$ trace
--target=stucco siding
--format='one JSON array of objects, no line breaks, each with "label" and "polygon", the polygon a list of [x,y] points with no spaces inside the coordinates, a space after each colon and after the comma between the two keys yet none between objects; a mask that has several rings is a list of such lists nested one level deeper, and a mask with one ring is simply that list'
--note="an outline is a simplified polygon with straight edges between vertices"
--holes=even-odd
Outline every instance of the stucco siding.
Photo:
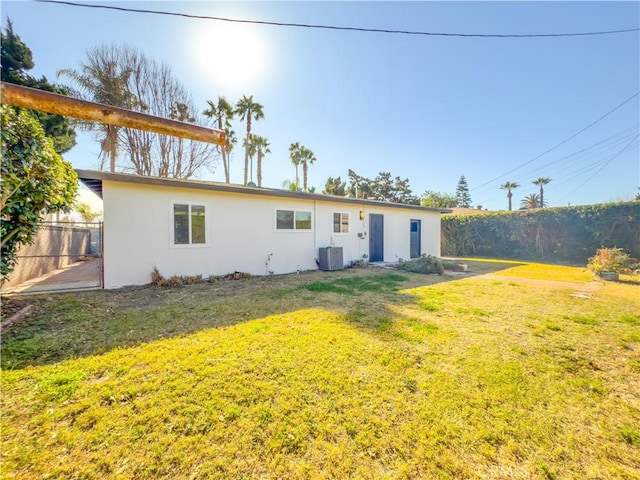
[{"label": "stucco siding", "polygon": [[[180,275],[221,275],[236,271],[246,272],[256,275],[280,274],[317,268],[318,247],[342,246],[345,264],[369,254],[368,213],[384,214],[384,261],[392,261],[409,257],[410,219],[420,219],[422,223],[422,252],[439,255],[440,229],[440,214],[436,212],[406,211],[396,208],[375,207],[319,200],[274,197],[215,191],[109,181],[105,180],[102,185],[104,205],[104,266],[105,288],[112,288],[149,283],[152,270],[156,267],[163,276]],[[205,243],[197,245],[175,245],[173,241],[173,203],[205,205]],[[276,213],[277,209],[311,212],[311,230],[276,230]],[[349,232],[336,234],[333,229],[333,213],[345,213],[349,215]],[[365,212],[364,219],[360,220],[360,211]]]},{"label": "stucco siding", "polygon": [[[384,218],[384,262],[395,262],[401,259],[410,259],[410,226],[411,220],[421,220],[421,240],[420,245],[422,253],[438,256],[440,255],[440,214],[424,213],[416,211],[405,211],[388,208],[369,208],[366,213],[373,213],[382,214]],[[364,225],[367,230],[369,225]]]}]

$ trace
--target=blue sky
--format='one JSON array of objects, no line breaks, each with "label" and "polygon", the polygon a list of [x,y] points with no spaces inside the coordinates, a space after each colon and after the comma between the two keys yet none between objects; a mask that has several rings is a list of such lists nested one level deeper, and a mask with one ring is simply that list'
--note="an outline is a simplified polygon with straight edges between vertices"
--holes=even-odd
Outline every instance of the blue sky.
[{"label": "blue sky", "polygon": [[[460,174],[466,177],[474,204],[492,210],[506,208],[506,195],[498,186],[506,181],[521,183],[514,193],[514,203],[538,189],[530,183],[540,176],[552,178],[544,193],[551,207],[632,199],[640,183],[638,96],[599,122],[546,155],[532,160],[586,127],[640,91],[640,33],[556,38],[474,38],[414,36],[237,24],[29,2],[2,2],[2,25],[11,17],[15,30],[32,50],[36,66],[32,74],[55,80],[58,69],[77,67],[89,48],[103,44],[126,43],[137,47],[150,57],[171,67],[176,78],[192,93],[195,104],[204,111],[207,100],[223,95],[234,101],[247,93],[264,106],[265,119],[254,124],[253,132],[269,138],[272,153],[264,159],[264,186],[280,188],[284,180],[295,178],[287,146],[296,141],[312,149],[319,161],[310,167],[309,182],[320,190],[329,176],[346,178],[349,168],[369,178],[384,170],[409,180],[415,194],[430,190],[454,193]],[[93,2],[101,4],[254,20],[438,32],[508,34],[587,32],[639,28],[640,22],[639,2],[270,2],[155,2]],[[99,147],[89,134],[80,134],[78,145],[64,156],[77,168],[96,168]],[[236,148],[231,167],[233,182],[242,182],[243,152]],[[222,165],[213,172],[202,172],[200,179],[223,181]],[[238,121],[234,129],[240,134],[244,127]]]}]

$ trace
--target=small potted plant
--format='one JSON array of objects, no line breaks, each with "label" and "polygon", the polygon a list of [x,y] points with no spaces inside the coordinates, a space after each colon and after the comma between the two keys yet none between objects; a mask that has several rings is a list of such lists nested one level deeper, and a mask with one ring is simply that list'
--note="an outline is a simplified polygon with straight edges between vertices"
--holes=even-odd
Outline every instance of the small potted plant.
[{"label": "small potted plant", "polygon": [[605,280],[618,281],[620,273],[631,273],[633,269],[634,261],[631,257],[620,248],[606,248],[604,247],[597,250],[595,255],[589,258],[587,268],[601,278]]}]

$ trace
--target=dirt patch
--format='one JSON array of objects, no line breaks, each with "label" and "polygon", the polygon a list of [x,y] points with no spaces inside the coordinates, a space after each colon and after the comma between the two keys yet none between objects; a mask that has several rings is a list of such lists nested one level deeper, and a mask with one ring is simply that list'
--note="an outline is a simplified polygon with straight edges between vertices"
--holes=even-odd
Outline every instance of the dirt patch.
[{"label": "dirt patch", "polygon": [[3,322],[22,310],[29,305],[28,301],[22,299],[2,297],[0,307],[0,320]]},{"label": "dirt patch", "polygon": [[2,300],[0,320],[0,328],[5,329],[28,318],[34,314],[36,306],[33,302],[21,299],[11,299],[2,297]]}]

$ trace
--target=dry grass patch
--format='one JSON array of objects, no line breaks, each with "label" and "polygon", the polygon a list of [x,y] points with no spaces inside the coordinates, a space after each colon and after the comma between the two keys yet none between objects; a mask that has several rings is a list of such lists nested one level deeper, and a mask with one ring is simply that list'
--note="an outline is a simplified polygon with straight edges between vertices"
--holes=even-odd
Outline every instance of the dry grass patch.
[{"label": "dry grass patch", "polygon": [[[589,298],[574,297],[571,290],[481,277],[441,277],[369,269],[244,280],[238,283],[65,295],[39,305],[39,317],[3,336],[3,476],[7,478],[452,478],[526,479],[638,478],[640,471],[640,302],[636,285],[607,283]],[[581,274],[563,266],[550,280],[576,278]],[[486,272],[506,266],[479,264],[475,271]]]}]

